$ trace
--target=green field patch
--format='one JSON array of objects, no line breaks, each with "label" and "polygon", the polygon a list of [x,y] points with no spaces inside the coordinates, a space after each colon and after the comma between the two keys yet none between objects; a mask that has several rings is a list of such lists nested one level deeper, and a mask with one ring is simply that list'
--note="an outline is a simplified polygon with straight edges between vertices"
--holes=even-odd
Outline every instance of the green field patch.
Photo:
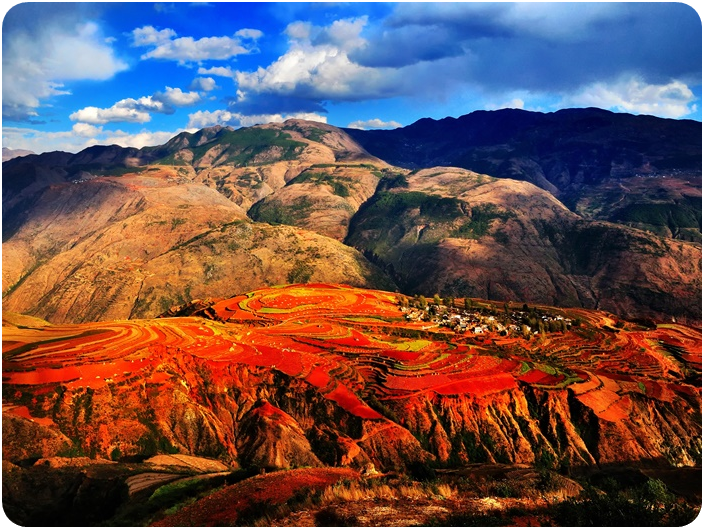
[{"label": "green field patch", "polygon": [[521,365],[518,375],[522,375],[526,373],[532,369],[532,365],[526,362],[522,362]]},{"label": "green field patch", "polygon": [[421,339],[414,340],[405,342],[398,342],[393,344],[392,346],[398,350],[406,351],[417,352],[423,349],[428,346],[433,344],[433,342],[427,340]]},{"label": "green field patch", "polygon": [[555,368],[551,366],[543,364],[536,364],[535,363],[534,368],[539,370],[547,374],[556,376],[560,374],[560,372]]},{"label": "green field patch", "polygon": [[516,215],[511,212],[502,210],[493,204],[482,204],[472,207],[471,214],[471,219],[460,226],[450,233],[451,237],[470,239],[477,239],[486,234],[491,226],[491,222],[496,219],[506,220]]},{"label": "green field patch", "polygon": [[442,361],[450,356],[450,353],[440,353],[438,357],[430,362],[430,364]]},{"label": "green field patch", "polygon": [[[266,314],[285,314],[293,312],[298,310],[303,307],[304,308],[307,306],[302,306],[298,306],[294,308],[288,308],[288,309],[269,307],[263,307],[256,312]],[[310,305],[307,307],[314,307]]]},{"label": "green field patch", "polygon": [[430,367],[430,362],[415,364],[399,363],[393,363],[393,368],[400,371],[415,371],[429,369]]}]

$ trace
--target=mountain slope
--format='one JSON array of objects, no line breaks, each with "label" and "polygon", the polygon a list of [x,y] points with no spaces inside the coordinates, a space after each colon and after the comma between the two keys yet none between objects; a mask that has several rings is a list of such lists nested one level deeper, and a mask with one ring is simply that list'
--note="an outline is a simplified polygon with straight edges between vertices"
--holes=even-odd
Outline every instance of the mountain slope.
[{"label": "mountain slope", "polygon": [[211,297],[221,292],[234,293],[268,284],[313,280],[344,282],[356,285],[393,285],[356,251],[317,234],[283,226],[275,227],[251,223],[241,208],[212,188],[182,180],[172,168],[151,166],[142,172],[116,177],[100,177],[77,183],[57,184],[40,190],[31,200],[23,222],[14,228],[11,237],[3,245],[3,304],[6,309],[36,315],[54,322],[107,320],[158,315],[172,305],[200,297]]},{"label": "mountain slope", "polygon": [[456,166],[502,178],[508,178],[530,182],[557,196],[571,209],[591,219],[619,222],[687,241],[701,241],[701,186],[702,132],[701,123],[689,120],[671,120],[642,115],[619,114],[595,108],[561,110],[547,114],[514,109],[475,112],[456,118],[422,119],[404,128],[375,131],[344,129],[367,150],[392,164],[413,169],[437,166]]},{"label": "mountain slope", "polygon": [[696,245],[661,238],[614,224],[586,221],[568,210],[554,197],[530,184],[506,179],[497,179],[456,168],[430,168],[382,184],[382,188],[355,216],[346,242],[359,249],[388,272],[405,292],[479,297],[501,300],[518,300],[557,305],[599,308],[630,316],[701,318],[701,248]]},{"label": "mountain slope", "polygon": [[3,146],[2,151],[2,162],[4,162],[14,158],[34,154],[36,154],[32,151],[20,149],[11,149]]},{"label": "mountain slope", "polygon": [[514,109],[491,111],[478,111],[456,118],[437,120],[426,118],[406,127],[390,130],[366,131],[351,129],[343,129],[371,153],[382,157],[391,164],[410,168],[429,167],[441,165],[461,167],[498,177],[526,180],[553,192],[565,193],[582,185],[592,185],[609,178],[638,175],[688,173],[701,175],[701,123],[689,120],[671,120],[642,115],[618,114],[595,108],[567,109],[547,114]]}]

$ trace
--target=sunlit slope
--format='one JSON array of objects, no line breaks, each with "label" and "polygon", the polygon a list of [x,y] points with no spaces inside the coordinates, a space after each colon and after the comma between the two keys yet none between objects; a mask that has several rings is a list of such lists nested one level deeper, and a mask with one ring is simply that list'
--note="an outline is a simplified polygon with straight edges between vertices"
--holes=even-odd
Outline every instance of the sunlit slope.
[{"label": "sunlit slope", "polygon": [[[318,461],[322,464],[362,466],[372,461],[378,468],[389,469],[416,461],[437,460],[445,464],[494,461],[531,463],[541,456],[576,464],[655,460],[692,466],[701,458],[701,332],[681,325],[663,325],[653,329],[620,324],[607,312],[539,308],[543,316],[570,320],[565,329],[539,333],[454,332],[428,322],[407,321],[394,294],[330,284],[301,284],[258,290],[245,295],[182,307],[181,317],[54,326],[14,325],[8,320],[3,328],[3,376],[5,423],[9,425],[3,441],[4,458],[14,460],[33,450],[50,455],[71,446],[82,453],[109,457],[116,447],[124,455],[169,451],[220,458],[246,466],[254,463],[279,468]],[[468,314],[497,314],[496,321],[504,319],[493,306],[478,300]],[[518,306],[505,309],[517,319],[523,311]]]},{"label": "sunlit slope", "polygon": [[362,286],[393,287],[391,283],[357,251],[316,233],[290,227],[253,223],[241,208],[214,189],[179,179],[177,171],[168,167],[151,167],[145,170],[117,177],[103,177],[81,182],[54,185],[43,190],[33,206],[32,214],[3,246],[3,309],[35,315],[56,322],[76,322],[156,316],[173,305],[197,298],[238,292],[269,284],[311,280],[341,282]]}]

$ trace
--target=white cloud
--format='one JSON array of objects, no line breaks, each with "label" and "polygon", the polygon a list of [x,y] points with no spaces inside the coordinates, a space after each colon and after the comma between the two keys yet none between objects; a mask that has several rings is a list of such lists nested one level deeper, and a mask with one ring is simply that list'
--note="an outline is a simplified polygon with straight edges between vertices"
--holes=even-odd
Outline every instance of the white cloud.
[{"label": "white cloud", "polygon": [[172,88],[167,86],[164,93],[158,93],[153,96],[157,100],[169,105],[176,107],[184,107],[193,105],[201,101],[201,95],[197,92],[184,92],[179,88]]},{"label": "white cloud", "polygon": [[313,25],[309,22],[300,21],[296,21],[289,24],[286,28],[284,32],[292,39],[297,40],[306,40],[310,39],[311,34],[313,30]]},{"label": "white cloud", "polygon": [[101,140],[100,144],[116,144],[125,147],[130,147],[141,148],[147,146],[151,146],[162,145],[179,133],[184,131],[184,129],[180,129],[176,131],[150,131],[144,130],[137,133],[128,133],[119,130],[105,133],[105,137]]},{"label": "white cloud", "polygon": [[179,88],[167,87],[164,92],[158,92],[153,95],[141,97],[137,99],[127,98],[119,101],[109,108],[86,107],[70,114],[69,119],[94,125],[100,125],[112,122],[121,122],[144,123],[151,121],[151,113],[173,114],[177,107],[191,106],[203,100],[201,94],[197,92],[184,92]]},{"label": "white cloud", "polygon": [[72,131],[78,136],[86,138],[94,138],[102,133],[102,127],[97,127],[93,125],[81,122],[73,124]]},{"label": "white cloud", "polygon": [[674,80],[666,84],[649,84],[636,77],[624,77],[612,84],[601,82],[592,84],[584,88],[579,92],[565,98],[564,105],[591,106],[617,111],[639,114],[647,114],[667,118],[680,118],[696,111],[696,106],[692,103],[698,99],[689,87],[683,82]]},{"label": "white cloud", "polygon": [[215,67],[207,68],[199,67],[197,73],[200,75],[213,75],[217,76],[230,78],[234,79],[236,76],[236,72],[229,67]]},{"label": "white cloud", "polygon": [[359,35],[369,20],[367,16],[363,16],[355,19],[346,19],[334,21],[330,26],[323,28],[313,41],[316,44],[331,44],[342,50],[347,51],[358,48],[367,42]]},{"label": "white cloud", "polygon": [[263,36],[263,32],[259,30],[255,29],[248,28],[244,28],[237,31],[234,35],[244,39],[248,39],[257,40]]},{"label": "white cloud", "polygon": [[176,37],[176,32],[168,28],[158,31],[151,26],[146,26],[132,30],[133,45],[141,47],[148,46],[153,48],[142,55],[141,59],[160,59],[177,61],[181,64],[192,63],[199,63],[206,60],[227,60],[237,55],[251,53],[252,49],[242,45],[241,38],[248,40],[256,39],[258,30],[251,29],[241,30],[242,34],[235,37],[204,37],[196,40],[192,37]]},{"label": "white cloud", "polygon": [[2,81],[3,115],[6,119],[25,120],[38,115],[37,110],[48,98],[71,93],[63,87],[65,82],[80,80],[107,80],[129,66],[117,56],[103,35],[99,26],[93,22],[66,24],[51,22],[41,25],[41,30],[34,33],[24,29],[24,25],[4,27]]},{"label": "white cloud", "polygon": [[218,110],[214,111],[199,111],[189,115],[189,120],[187,128],[195,128],[199,129],[216,125],[227,125],[235,127],[247,127],[260,124],[275,122],[280,123],[290,119],[300,119],[325,123],[327,122],[327,118],[318,114],[306,112],[302,112],[287,114],[272,114],[244,115],[240,113],[232,112],[225,110]]},{"label": "white cloud", "polygon": [[217,88],[218,88],[215,81],[212,77],[196,77],[192,82],[189,88],[193,90],[201,90],[205,92],[209,92]]},{"label": "white cloud", "polygon": [[508,108],[517,109],[525,109],[525,101],[520,98],[514,98],[504,102],[497,105],[490,103],[486,104],[485,107],[488,110],[492,110]]},{"label": "white cloud", "polygon": [[386,129],[402,127],[402,125],[395,121],[391,121],[385,122],[378,118],[374,118],[366,121],[358,120],[350,123],[347,127],[349,128],[365,130],[370,129]]},{"label": "white cloud", "polygon": [[118,102],[110,108],[101,108],[89,106],[70,114],[69,118],[73,121],[77,121],[90,124],[104,124],[112,122],[121,122],[144,123],[152,120],[149,112],[138,109],[136,100],[130,98]]},{"label": "white cloud", "polygon": [[325,28],[314,27],[307,23],[295,22],[287,27],[286,32],[291,39],[288,51],[267,67],[251,72],[236,71],[236,81],[238,85],[238,101],[242,103],[259,94],[273,94],[311,100],[322,100],[329,99],[354,101],[374,97],[386,97],[399,94],[399,76],[392,69],[360,66],[349,59],[348,53],[364,44],[360,34],[366,22],[366,17],[356,19],[340,20]]},{"label": "white cloud", "polygon": [[152,26],[145,26],[141,28],[137,28],[132,31],[133,46],[141,46],[160,45],[169,41],[177,35],[175,31],[168,28],[161,30],[157,30]]}]

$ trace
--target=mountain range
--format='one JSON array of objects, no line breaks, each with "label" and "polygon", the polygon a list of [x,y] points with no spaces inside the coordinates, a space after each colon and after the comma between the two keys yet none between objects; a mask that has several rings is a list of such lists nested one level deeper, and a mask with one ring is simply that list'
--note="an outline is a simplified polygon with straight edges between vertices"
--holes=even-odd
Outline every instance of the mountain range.
[{"label": "mountain range", "polygon": [[[3,165],[3,295],[6,308],[59,322],[151,316],[190,299],[225,295],[283,282],[326,281],[430,295],[434,293],[603,309],[628,317],[701,319],[701,166],[701,124],[577,108],[548,115],[521,111],[476,112],[458,119],[422,120],[401,130],[360,132],[299,120],[235,130],[219,126],[178,135],[164,145],[140,149],[98,145],[75,154],[56,152],[13,159]],[[400,166],[444,164],[412,171]]]}]

